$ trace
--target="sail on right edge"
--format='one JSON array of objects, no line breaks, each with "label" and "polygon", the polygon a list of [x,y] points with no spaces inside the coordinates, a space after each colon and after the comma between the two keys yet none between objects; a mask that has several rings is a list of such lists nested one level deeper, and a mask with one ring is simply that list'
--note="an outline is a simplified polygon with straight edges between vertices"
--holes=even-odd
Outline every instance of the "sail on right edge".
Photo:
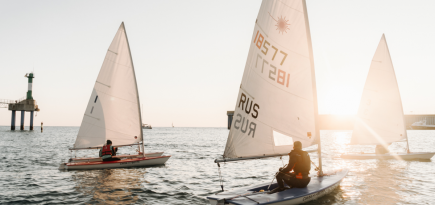
[{"label": "sail on right edge", "polygon": [[404,122],[404,117],[402,103],[396,77],[386,40],[384,34],[380,41],[372,61],[366,81],[363,92],[351,139],[351,144],[382,145],[386,145],[390,143],[402,140],[406,138],[406,128]]},{"label": "sail on right edge", "polygon": [[294,141],[301,141],[304,148],[317,143],[316,123],[317,111],[314,70],[311,63],[309,29],[303,1],[298,0],[263,1],[254,28],[248,57],[238,95],[233,119],[224,154],[224,158],[230,158],[253,157],[269,155],[286,154],[292,150]]}]

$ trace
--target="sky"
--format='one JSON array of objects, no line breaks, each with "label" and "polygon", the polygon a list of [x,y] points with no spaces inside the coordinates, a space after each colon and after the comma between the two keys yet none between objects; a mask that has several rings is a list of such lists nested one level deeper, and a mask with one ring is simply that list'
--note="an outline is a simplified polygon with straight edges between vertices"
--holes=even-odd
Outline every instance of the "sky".
[{"label": "sky", "polygon": [[[140,101],[143,106],[143,122],[158,127],[170,126],[172,122],[177,127],[227,127],[226,111],[234,109],[256,19],[261,4],[260,0],[186,1],[25,1],[0,0],[0,98],[13,100],[25,97],[27,90],[26,73],[34,71],[33,96],[41,110],[36,116],[34,125],[39,125],[42,120],[45,126],[79,126],[94,84],[108,48],[120,24],[125,23],[138,83]],[[317,83],[319,114],[356,114],[370,63],[382,34],[386,36],[398,82],[405,114],[435,114],[435,99],[432,76],[435,76],[435,49],[435,26],[434,1],[426,0],[409,1],[387,0],[306,0],[312,40]],[[0,107],[0,125],[10,125],[12,112]],[[29,124],[29,112],[24,123]]]}]

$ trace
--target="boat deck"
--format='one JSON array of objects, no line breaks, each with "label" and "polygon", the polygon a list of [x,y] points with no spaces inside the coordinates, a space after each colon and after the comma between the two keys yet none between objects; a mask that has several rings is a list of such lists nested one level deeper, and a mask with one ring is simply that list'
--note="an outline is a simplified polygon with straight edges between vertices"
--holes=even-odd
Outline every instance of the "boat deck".
[{"label": "boat deck", "polygon": [[[232,191],[223,192],[212,196],[206,197],[211,201],[215,200],[217,205],[224,201],[229,204],[242,205],[267,204],[297,204],[310,201],[322,196],[330,192],[338,186],[340,181],[347,175],[348,169],[339,171],[327,176],[319,177],[313,176],[309,185],[305,188],[297,188],[287,189],[278,193],[268,194],[267,189],[270,183],[266,183],[258,185],[255,185]],[[277,187],[277,183],[271,184],[270,190],[271,190]],[[266,192],[258,192],[263,189]]]}]

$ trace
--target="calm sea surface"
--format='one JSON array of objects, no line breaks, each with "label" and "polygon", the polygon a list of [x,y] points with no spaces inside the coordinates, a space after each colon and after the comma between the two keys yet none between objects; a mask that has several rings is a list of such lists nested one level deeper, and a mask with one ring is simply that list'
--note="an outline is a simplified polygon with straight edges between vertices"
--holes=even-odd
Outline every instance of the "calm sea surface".
[{"label": "calm sea surface", "polygon": [[[222,155],[229,130],[222,128],[156,128],[144,131],[147,152],[162,151],[171,156],[166,165],[161,167],[75,171],[58,171],[59,164],[72,156],[98,156],[98,150],[79,151],[75,153],[67,150],[74,142],[79,127],[45,127],[44,132],[37,131],[9,131],[10,127],[2,126],[0,132],[0,204],[175,204],[207,204],[206,196],[216,193],[220,190],[217,165],[213,162],[216,157]],[[350,141],[351,131],[322,131],[323,164],[326,171],[345,167],[350,168],[349,174],[333,193],[308,204],[435,204],[435,157],[430,161],[364,160],[344,160],[337,157],[343,152],[373,152],[375,146],[353,146],[345,145]],[[225,189],[231,189],[271,181],[274,174],[283,163],[278,157],[269,159],[234,162],[221,165]],[[411,151],[435,151],[435,131],[408,131]],[[403,141],[390,146],[391,151],[403,151],[406,145]],[[135,147],[122,147],[119,153],[134,153]],[[312,160],[317,163],[317,154],[312,154]],[[285,157],[284,164],[289,160]]]}]

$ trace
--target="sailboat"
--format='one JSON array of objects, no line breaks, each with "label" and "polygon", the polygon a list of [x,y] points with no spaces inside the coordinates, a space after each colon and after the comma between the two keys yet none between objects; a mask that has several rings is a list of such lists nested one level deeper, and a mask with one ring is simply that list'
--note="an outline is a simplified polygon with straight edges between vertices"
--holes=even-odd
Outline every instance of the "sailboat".
[{"label": "sailboat", "polygon": [[70,159],[68,163],[62,163],[59,168],[64,170],[93,169],[131,167],[163,165],[171,156],[159,156],[163,153],[148,153],[152,155],[145,154],[144,149],[143,133],[138,91],[132,58],[124,24],[122,22],[108,50],[91,94],[74,146],[69,150],[97,149],[101,149],[109,138],[113,143],[113,147],[132,146],[137,146],[138,155],[125,155],[115,156],[122,159],[117,161],[102,161],[101,158]]},{"label": "sailboat", "polygon": [[172,123],[172,128],[174,128],[173,121]]},{"label": "sailboat", "polygon": [[292,188],[276,193],[269,193],[272,189],[277,187],[277,183],[264,183],[225,192],[221,183],[222,192],[207,197],[212,205],[235,204],[295,204],[307,202],[318,198],[333,191],[347,174],[348,170],[344,169],[324,174],[322,168],[320,133],[318,126],[318,113],[316,84],[308,18],[305,0],[264,0],[262,4],[256,21],[249,52],[236,104],[234,116],[224,152],[223,158],[215,160],[220,170],[220,163],[248,160],[270,157],[278,157],[287,155],[293,148],[293,141],[301,141],[303,149],[318,143],[319,171],[317,176],[311,175],[311,181],[306,188]]},{"label": "sailboat", "polygon": [[390,143],[406,140],[406,152],[400,153],[388,153],[384,154],[366,153],[356,153],[342,154],[340,157],[350,159],[402,159],[406,160],[417,159],[430,159],[435,153],[433,152],[410,152],[401,98],[390,54],[386,40],[385,35],[382,35],[381,39],[374,55],[365,84],[351,139],[351,144],[358,145],[381,145],[386,148]]}]

